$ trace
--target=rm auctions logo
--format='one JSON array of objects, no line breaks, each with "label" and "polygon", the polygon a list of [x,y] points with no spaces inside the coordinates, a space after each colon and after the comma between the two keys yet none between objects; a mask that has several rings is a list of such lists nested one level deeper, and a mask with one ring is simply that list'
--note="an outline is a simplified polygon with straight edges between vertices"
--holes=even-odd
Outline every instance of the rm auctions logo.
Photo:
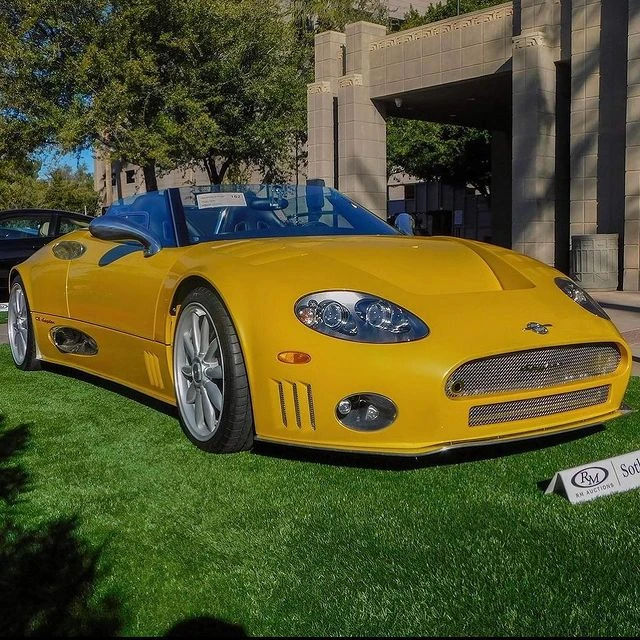
[{"label": "rm auctions logo", "polygon": [[582,488],[593,488],[603,483],[608,478],[609,474],[608,470],[599,466],[591,466],[577,471],[571,478],[571,482],[575,487]]}]

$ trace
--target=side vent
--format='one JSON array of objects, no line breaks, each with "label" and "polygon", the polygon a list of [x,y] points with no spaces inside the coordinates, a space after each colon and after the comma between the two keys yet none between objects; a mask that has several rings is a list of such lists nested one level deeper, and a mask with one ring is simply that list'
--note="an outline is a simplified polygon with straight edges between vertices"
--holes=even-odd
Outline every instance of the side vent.
[{"label": "side vent", "polygon": [[67,354],[72,354],[88,356],[95,356],[98,352],[98,347],[96,342],[92,337],[77,329],[69,327],[54,327],[50,332],[50,336],[53,343],[60,352]]},{"label": "side vent", "polygon": [[146,369],[151,386],[160,389],[164,389],[164,384],[162,378],[158,357],[150,352],[144,351],[144,357]]},{"label": "side vent", "polygon": [[275,386],[274,393],[280,416],[281,422],[284,428],[288,428],[292,426],[294,420],[296,429],[316,429],[316,421],[313,394],[311,385],[303,382],[274,380]]}]

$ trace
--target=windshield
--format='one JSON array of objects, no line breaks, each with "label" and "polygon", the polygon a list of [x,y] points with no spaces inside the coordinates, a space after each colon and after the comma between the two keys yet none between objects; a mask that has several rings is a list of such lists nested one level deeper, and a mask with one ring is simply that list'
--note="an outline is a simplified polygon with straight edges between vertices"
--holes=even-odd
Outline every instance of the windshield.
[{"label": "windshield", "polygon": [[242,238],[313,236],[340,235],[397,235],[397,231],[379,218],[334,189],[312,185],[299,186],[291,185],[210,185],[186,187],[178,189],[191,243]]}]

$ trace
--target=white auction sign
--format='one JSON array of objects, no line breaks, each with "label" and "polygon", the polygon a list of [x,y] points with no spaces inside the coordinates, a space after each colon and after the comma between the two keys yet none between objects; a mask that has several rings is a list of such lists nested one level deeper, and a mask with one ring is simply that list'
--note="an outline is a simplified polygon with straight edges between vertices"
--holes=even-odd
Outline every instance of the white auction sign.
[{"label": "white auction sign", "polygon": [[0,303],[0,312],[7,312],[8,310],[8,303]]},{"label": "white auction sign", "polygon": [[239,206],[246,206],[246,201],[244,193],[240,192],[218,192],[216,193],[202,193],[196,195],[197,203],[199,209],[220,207]]},{"label": "white auction sign", "polygon": [[579,503],[615,493],[621,492],[640,487],[640,450],[626,454],[590,463],[558,472],[553,477],[545,492],[547,494],[555,492],[566,496],[571,503]]}]

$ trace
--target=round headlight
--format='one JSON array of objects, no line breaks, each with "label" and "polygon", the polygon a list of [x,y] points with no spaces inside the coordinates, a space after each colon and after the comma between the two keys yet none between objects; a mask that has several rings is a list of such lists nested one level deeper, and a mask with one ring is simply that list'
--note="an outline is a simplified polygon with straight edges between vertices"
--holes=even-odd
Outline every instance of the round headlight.
[{"label": "round headlight", "polygon": [[378,328],[383,328],[388,327],[391,322],[392,311],[388,305],[380,301],[369,304],[365,312],[365,319],[372,326]]},{"label": "round headlight", "polygon": [[322,310],[322,321],[328,328],[335,329],[343,325],[348,320],[349,314],[348,310],[343,307],[339,302],[332,301],[326,304]]},{"label": "round headlight", "polygon": [[588,293],[572,280],[559,277],[555,279],[555,283],[566,295],[583,308],[597,316],[609,320],[611,319],[604,310]]}]

